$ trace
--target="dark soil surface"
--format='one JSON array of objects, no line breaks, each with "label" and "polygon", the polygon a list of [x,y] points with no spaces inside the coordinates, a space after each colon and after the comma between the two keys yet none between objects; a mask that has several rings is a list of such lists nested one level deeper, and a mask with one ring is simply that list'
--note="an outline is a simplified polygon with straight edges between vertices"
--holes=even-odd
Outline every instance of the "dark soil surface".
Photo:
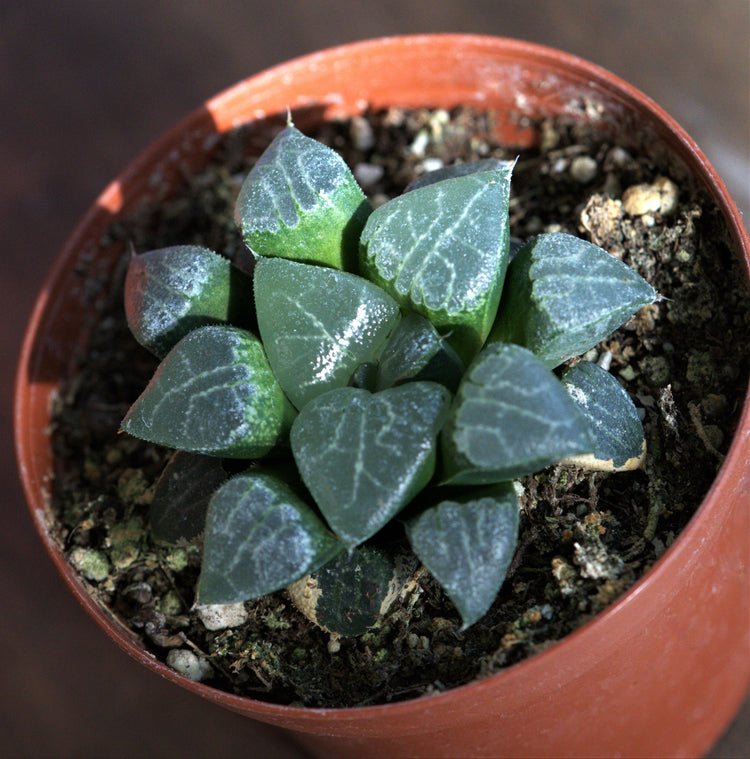
[{"label": "dark soil surface", "polygon": [[[701,502],[728,448],[748,380],[750,313],[744,276],[726,239],[717,209],[664,158],[652,160],[634,145],[612,144],[594,130],[555,121],[539,124],[541,143],[532,150],[496,145],[489,117],[471,112],[406,112],[395,110],[325,126],[311,134],[341,151],[375,202],[397,194],[425,168],[491,156],[516,159],[511,206],[512,235],[523,238],[542,231],[566,231],[592,240],[629,264],[656,287],[663,299],[639,313],[586,358],[605,358],[642,411],[649,453],[643,470],[609,476],[567,466],[553,467],[525,479],[519,546],[508,576],[489,614],[465,632],[451,604],[427,572],[419,572],[416,589],[378,626],[359,638],[334,641],[299,614],[283,591],[245,605],[247,621],[230,629],[208,631],[192,609],[201,545],[158,546],[148,532],[148,512],[154,484],[172,453],[118,433],[119,422],[155,370],[156,361],[130,337],[124,319],[121,294],[127,252],[110,280],[87,284],[103,293],[97,325],[77,374],[62,388],[56,406],[53,433],[57,472],[52,499],[56,538],[87,581],[94,597],[141,637],[145,647],[164,660],[171,651],[190,651],[204,662],[203,678],[220,689],[265,700],[319,706],[345,706],[388,702],[453,687],[494,672],[546,648],[602,611],[640,578],[674,540]],[[245,265],[248,261],[232,219],[233,200],[251,160],[263,147],[253,134],[240,129],[221,140],[208,170],[196,177],[186,172],[185,185],[173,199],[114,226],[102,247],[132,241],[138,251],[184,243],[205,244]],[[639,209],[628,187],[654,184],[659,177],[669,177],[661,202]]]}]

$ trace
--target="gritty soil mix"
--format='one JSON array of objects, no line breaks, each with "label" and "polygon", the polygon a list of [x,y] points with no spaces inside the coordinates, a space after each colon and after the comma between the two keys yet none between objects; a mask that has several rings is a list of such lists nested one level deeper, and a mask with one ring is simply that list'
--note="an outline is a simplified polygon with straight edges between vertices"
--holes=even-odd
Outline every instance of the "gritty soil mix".
[{"label": "gritty soil mix", "polygon": [[206,245],[251,269],[232,217],[233,200],[246,173],[269,139],[268,130],[238,129],[217,139],[209,165],[197,175],[185,168],[185,182],[167,202],[147,206],[111,227],[99,247],[123,250],[114,272],[96,278],[82,261],[77,274],[95,306],[90,338],[56,399],[52,431],[56,471],[51,499],[54,537],[86,582],[93,597],[140,637],[144,646],[162,660],[175,661],[175,652],[189,652],[202,664],[194,676],[229,692],[275,702],[334,707],[382,703],[447,689],[488,675],[544,649],[602,611],[645,573],[685,526],[711,484],[731,440],[748,379],[750,312],[744,275],[729,244],[717,208],[665,158],[654,159],[637,144],[615,144],[591,127],[550,120],[539,124],[539,145],[522,149],[496,144],[490,116],[462,109],[453,112],[391,110],[324,124],[307,133],[341,151],[375,204],[397,194],[420,172],[445,164],[492,156],[516,159],[511,202],[511,234],[522,239],[543,231],[564,231],[590,239],[624,261],[655,286],[664,298],[641,311],[586,358],[606,361],[642,411],[649,453],[643,471],[606,476],[569,466],[552,467],[524,479],[519,545],[507,578],[489,614],[464,632],[457,612],[425,570],[418,573],[416,588],[381,624],[359,638],[335,640],[300,616],[283,591],[245,605],[246,620],[236,627],[209,631],[192,609],[201,553],[200,543],[174,546],[157,545],[148,531],[149,501],[172,452],[117,433],[120,421],[154,371],[157,362],[129,334],[123,314],[122,289],[130,243],[139,251],[186,243]]}]

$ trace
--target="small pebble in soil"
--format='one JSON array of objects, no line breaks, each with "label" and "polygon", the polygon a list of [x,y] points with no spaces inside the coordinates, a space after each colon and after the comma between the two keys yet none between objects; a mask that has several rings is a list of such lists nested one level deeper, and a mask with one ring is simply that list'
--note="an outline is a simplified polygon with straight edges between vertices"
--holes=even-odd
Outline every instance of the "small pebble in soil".
[{"label": "small pebble in soil", "polygon": [[180,674],[196,682],[200,682],[213,676],[213,669],[209,663],[204,659],[199,657],[194,653],[187,649],[172,649],[167,653],[166,662],[169,666]]},{"label": "small pebble in soil", "polygon": [[605,168],[619,168],[621,169],[633,164],[633,159],[629,153],[623,148],[619,146],[615,146],[608,151],[605,160]]},{"label": "small pebble in soil", "polygon": [[609,371],[611,367],[613,356],[612,352],[609,350],[603,352],[599,358],[598,357],[597,363],[600,367],[606,371]]},{"label": "small pebble in soil", "polygon": [[178,593],[169,590],[161,599],[160,604],[160,610],[164,615],[173,616],[179,614],[182,609],[182,603]]},{"label": "small pebble in soil", "polygon": [[352,118],[350,126],[350,132],[353,144],[356,149],[362,151],[366,151],[372,148],[375,144],[375,138],[372,126],[368,120],[361,116],[356,116]]},{"label": "small pebble in soil", "polygon": [[196,605],[195,609],[203,624],[207,629],[213,631],[226,629],[240,626],[246,622],[248,618],[247,612],[243,603],[234,603],[232,604],[218,604]]},{"label": "small pebble in soil", "polygon": [[593,180],[597,176],[598,166],[596,160],[589,156],[582,155],[574,158],[570,165],[569,171],[572,178],[581,184],[585,184]]},{"label": "small pebble in soil", "polygon": [[623,564],[622,559],[618,556],[610,556],[605,547],[599,543],[574,543],[574,561],[580,568],[581,575],[586,578],[597,579],[613,579],[618,577],[622,570]]},{"label": "small pebble in soil", "polygon": [[646,216],[656,212],[666,216],[672,213],[677,209],[678,189],[674,182],[664,176],[660,176],[651,184],[646,183],[634,185],[626,189],[622,198],[623,209],[632,216]]},{"label": "small pebble in soil", "polygon": [[365,191],[374,186],[383,176],[384,172],[384,167],[377,165],[363,162],[358,164],[354,167],[354,175],[357,181]]},{"label": "small pebble in soil", "polygon": [[69,559],[72,565],[85,577],[90,580],[98,582],[105,580],[109,576],[110,565],[106,556],[102,553],[94,549],[82,547],[77,547],[70,554]]},{"label": "small pebble in soil", "polygon": [[445,165],[441,158],[434,157],[430,157],[425,159],[422,163],[421,167],[423,172],[427,173],[441,169]]}]

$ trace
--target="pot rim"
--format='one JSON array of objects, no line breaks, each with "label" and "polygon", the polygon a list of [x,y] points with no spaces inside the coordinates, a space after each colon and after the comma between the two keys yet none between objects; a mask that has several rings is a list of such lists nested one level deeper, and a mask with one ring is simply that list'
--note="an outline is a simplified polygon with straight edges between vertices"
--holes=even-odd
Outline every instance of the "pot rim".
[{"label": "pot rim", "polygon": [[124,651],[162,676],[207,699],[267,721],[296,716],[299,724],[307,717],[335,714],[339,720],[356,719],[365,711],[374,718],[394,711],[415,712],[459,693],[473,692],[478,697],[500,679],[512,681],[546,669],[549,661],[565,656],[567,649],[584,646],[606,622],[627,613],[628,607],[675,564],[689,559],[693,537],[720,507],[722,484],[728,469],[745,467],[745,481],[750,480],[750,470],[745,463],[750,457],[750,388],[746,391],[741,419],[724,462],[697,510],[672,544],[656,562],[632,587],[596,616],[543,651],[487,677],[442,692],[387,704],[339,708],[316,708],[285,705],[239,696],[185,678],[147,652],[129,631],[94,602],[49,535],[45,522],[44,501],[26,464],[31,451],[24,422],[25,385],[32,360],[37,332],[45,319],[53,283],[62,275],[90,224],[103,207],[116,212],[121,202],[121,185],[142,166],[153,163],[177,134],[205,120],[206,108],[220,125],[219,111],[239,95],[249,81],[256,86],[315,67],[325,60],[327,66],[343,61],[350,55],[379,51],[387,57],[388,50],[408,45],[420,48],[437,43],[448,49],[468,48],[492,51],[494,55],[549,68],[595,86],[639,113],[648,115],[663,136],[669,135],[670,148],[686,163],[692,174],[707,188],[724,216],[733,241],[743,257],[746,278],[750,279],[750,241],[738,210],[716,170],[681,126],[645,94],[605,69],[579,57],[546,46],[520,40],[477,34],[440,33],[381,37],[344,44],[294,58],[246,78],[217,94],[178,122],[132,161],[106,188],[81,219],[48,272],[26,328],[16,378],[14,401],[15,447],[23,489],[37,529],[54,563],[78,600]]}]

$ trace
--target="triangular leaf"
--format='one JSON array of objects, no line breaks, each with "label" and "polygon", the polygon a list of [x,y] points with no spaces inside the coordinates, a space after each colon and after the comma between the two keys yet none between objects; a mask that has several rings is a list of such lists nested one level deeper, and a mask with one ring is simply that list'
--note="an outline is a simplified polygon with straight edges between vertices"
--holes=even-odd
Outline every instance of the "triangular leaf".
[{"label": "triangular leaf", "polygon": [[361,543],[378,531],[426,485],[434,471],[436,456],[436,439],[445,418],[450,401],[450,393],[441,385],[429,382],[413,382],[373,394],[358,388],[343,388],[331,391],[317,398],[302,409],[293,426],[290,435],[292,451],[302,477],[331,528],[350,546]]},{"label": "triangular leaf", "polygon": [[125,308],[128,325],[137,341],[161,358],[183,337],[195,328],[209,324],[230,323],[242,327],[251,327],[254,322],[252,278],[231,264],[229,260],[204,247],[185,245],[151,251],[131,257],[125,281]]},{"label": "triangular leaf", "polygon": [[255,293],[259,330],[277,380],[295,406],[300,409],[313,398],[332,388],[346,386],[355,370],[362,364],[377,361],[387,339],[400,317],[399,307],[391,297],[371,282],[355,275],[328,268],[275,258],[259,260],[255,272]]},{"label": "triangular leaf", "polygon": [[259,597],[284,587],[321,566],[343,549],[343,544],[330,533],[312,509],[300,499],[286,483],[270,474],[262,472],[250,472],[230,478],[212,498],[207,517],[202,568],[198,588],[198,601],[202,604],[229,604]]},{"label": "triangular leaf", "polygon": [[643,428],[636,409],[628,393],[611,374],[592,362],[582,361],[575,366],[565,371],[561,379],[566,389],[588,421],[593,437],[593,454],[589,456],[580,456],[564,462],[606,471],[623,471],[637,468],[642,465],[646,451],[646,446]]},{"label": "triangular leaf", "polygon": [[409,314],[403,317],[391,336],[384,350],[379,363],[377,378],[377,389],[383,389],[413,380],[438,381],[454,393],[465,370],[464,364],[456,353],[428,320],[416,314]]},{"label": "triangular leaf", "polygon": [[510,264],[496,322],[489,339],[514,343],[527,347],[551,369],[569,358],[586,352],[620,326],[642,306],[652,303],[657,297],[656,291],[633,270],[598,246],[567,234],[553,233],[540,235],[526,243]]},{"label": "triangular leaf", "polygon": [[266,455],[288,430],[294,412],[273,375],[259,340],[249,332],[228,326],[210,326],[197,329],[181,340],[164,359],[147,387],[131,408],[122,423],[123,431],[150,442],[191,452],[227,457],[254,458]]},{"label": "triangular leaf", "polygon": [[379,207],[370,217],[363,231],[360,246],[360,270],[388,292],[403,306],[428,318],[448,340],[464,361],[469,362],[478,351],[488,334],[495,317],[508,261],[509,233],[508,214],[511,170],[507,168],[441,181],[404,194]]},{"label": "triangular leaf", "polygon": [[531,473],[569,456],[591,452],[593,444],[587,423],[559,380],[529,351],[517,345],[495,343],[487,346],[468,369],[455,397],[449,417],[441,436],[445,482],[453,484],[477,484],[503,482]]},{"label": "triangular leaf", "polygon": [[356,266],[358,240],[363,226],[372,208],[345,162],[336,152],[319,142],[305,136],[290,125],[276,137],[256,163],[241,188],[236,205],[236,218],[241,227],[246,244],[258,255],[285,257],[307,262],[320,263],[340,269],[354,270]]},{"label": "triangular leaf", "polygon": [[210,499],[214,492],[227,478],[227,474],[218,458],[178,451],[173,455],[156,484],[149,513],[152,532],[157,539],[169,542],[194,539],[204,532],[205,518]]},{"label": "triangular leaf", "polygon": [[455,499],[447,498],[408,522],[406,528],[410,543],[415,553],[444,589],[462,616],[464,630],[483,616],[492,604],[502,584],[513,556],[517,540],[519,517],[519,504],[513,485],[506,483],[464,494]]}]

